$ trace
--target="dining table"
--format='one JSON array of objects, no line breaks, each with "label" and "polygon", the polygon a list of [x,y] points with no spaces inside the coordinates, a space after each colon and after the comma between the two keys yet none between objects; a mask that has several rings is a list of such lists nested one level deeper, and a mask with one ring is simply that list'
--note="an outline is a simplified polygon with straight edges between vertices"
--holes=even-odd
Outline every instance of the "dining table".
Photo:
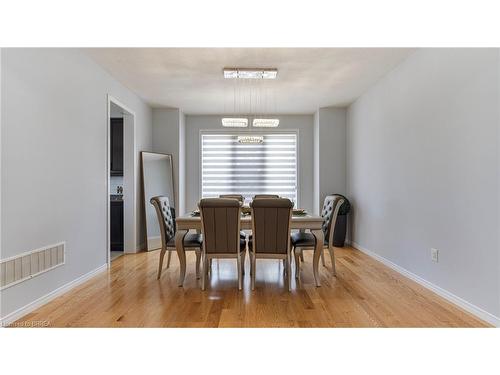
[{"label": "dining table", "polygon": [[[321,286],[319,272],[319,262],[323,248],[324,236],[322,228],[324,219],[320,216],[307,214],[294,215],[291,217],[291,230],[309,230],[314,236],[316,240],[316,244],[314,249],[313,262],[313,273],[316,287]],[[190,213],[176,218],[176,225],[175,244],[180,264],[180,273],[178,281],[178,286],[183,286],[186,272],[186,256],[183,244],[185,235],[192,229],[200,233],[202,228],[201,217],[196,214]],[[240,230],[252,230],[252,219],[250,215],[242,214],[240,220]]]}]

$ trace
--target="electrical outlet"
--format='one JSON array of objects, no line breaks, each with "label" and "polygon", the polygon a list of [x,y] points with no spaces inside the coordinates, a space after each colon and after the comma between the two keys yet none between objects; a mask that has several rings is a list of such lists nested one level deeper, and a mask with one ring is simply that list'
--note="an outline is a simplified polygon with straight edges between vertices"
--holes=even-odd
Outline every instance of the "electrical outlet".
[{"label": "electrical outlet", "polygon": [[431,248],[431,259],[432,261],[437,263],[439,259],[439,250],[434,248]]}]

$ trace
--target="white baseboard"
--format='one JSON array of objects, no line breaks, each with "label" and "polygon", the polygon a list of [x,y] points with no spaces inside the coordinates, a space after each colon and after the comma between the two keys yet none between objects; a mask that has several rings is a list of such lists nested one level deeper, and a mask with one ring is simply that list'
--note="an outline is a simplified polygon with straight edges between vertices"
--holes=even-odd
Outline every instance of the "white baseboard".
[{"label": "white baseboard", "polygon": [[379,261],[390,268],[414,281],[463,309],[481,319],[497,327],[500,327],[500,318],[484,310],[465,300],[442,288],[426,280],[415,274],[396,264],[372,251],[365,248],[354,241],[350,241],[352,247]]},{"label": "white baseboard", "polygon": [[4,317],[0,318],[0,327],[4,327],[12,323],[61,295],[90,279],[99,273],[107,269],[107,263],[106,263],[91,271],[66,284],[49,293],[26,305],[9,314]]},{"label": "white baseboard", "polygon": [[151,251],[153,250],[160,249],[162,246],[161,240],[161,236],[152,236],[147,238],[147,251]]}]

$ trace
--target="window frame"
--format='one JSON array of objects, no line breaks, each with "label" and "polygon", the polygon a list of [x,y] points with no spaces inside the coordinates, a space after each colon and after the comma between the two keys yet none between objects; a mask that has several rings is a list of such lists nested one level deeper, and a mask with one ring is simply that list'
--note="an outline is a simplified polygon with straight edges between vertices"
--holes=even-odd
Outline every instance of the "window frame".
[{"label": "window frame", "polygon": [[295,204],[295,208],[301,208],[300,204],[301,188],[300,183],[301,177],[300,173],[301,169],[300,150],[300,134],[299,129],[282,129],[278,130],[272,129],[255,129],[250,127],[250,129],[240,129],[236,128],[220,129],[200,129],[198,136],[198,144],[199,158],[198,163],[199,167],[198,180],[199,180],[198,187],[199,191],[198,192],[199,199],[202,199],[203,187],[203,183],[202,176],[203,172],[202,163],[203,158],[202,145],[202,138],[203,134],[225,134],[238,136],[239,135],[250,135],[283,134],[294,134],[296,137],[296,182],[297,198]]}]

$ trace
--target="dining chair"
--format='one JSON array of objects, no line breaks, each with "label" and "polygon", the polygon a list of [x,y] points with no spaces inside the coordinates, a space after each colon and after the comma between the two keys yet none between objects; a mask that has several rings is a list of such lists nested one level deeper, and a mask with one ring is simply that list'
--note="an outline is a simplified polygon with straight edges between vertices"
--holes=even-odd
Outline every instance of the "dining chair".
[{"label": "dining chair", "polygon": [[[240,202],[240,206],[244,204],[244,198],[242,195],[236,194],[223,194],[218,197],[221,198],[236,199]],[[244,231],[240,231],[240,238],[244,239],[245,241],[247,235]]]},{"label": "dining chair", "polygon": [[[219,198],[223,198],[236,199],[239,201],[242,206],[243,206],[243,203],[245,203],[245,197],[242,196],[244,195],[236,194],[223,194],[219,195]],[[246,241],[247,235],[244,231],[240,230],[240,237]]]},{"label": "dining chair", "polygon": [[[256,194],[255,196],[254,194],[253,200],[257,199],[268,198],[280,198],[280,196],[275,194]],[[249,237],[250,240],[252,238],[252,234],[250,234]]]},{"label": "dining chair", "polygon": [[253,198],[253,199],[270,198],[280,198],[280,196],[279,195],[271,194],[256,194]]},{"label": "dining chair", "polygon": [[236,194],[223,194],[219,195],[219,198],[222,198],[237,199],[240,203],[242,206],[244,202],[244,197],[242,195]]},{"label": "dining chair", "polygon": [[[162,247],[160,254],[158,274],[156,279],[160,279],[162,270],[164,255],[168,251],[167,267],[168,268],[170,264],[171,252],[176,251],[175,242],[175,234],[176,230],[175,223],[175,211],[170,206],[168,197],[164,196],[157,196],[150,199],[150,203],[154,206],[159,223]],[[185,235],[183,244],[186,251],[195,251],[196,257],[196,275],[199,279],[200,258],[201,259],[202,236],[199,234],[193,234],[189,233]]]},{"label": "dining chair", "polygon": [[260,258],[265,259],[281,259],[285,261],[285,269],[288,285],[288,290],[291,291],[291,256],[290,237],[292,210],[293,204],[289,199],[283,198],[262,198],[254,200],[251,204],[252,228],[253,237],[249,240],[248,244],[251,261],[251,286],[253,291],[255,289],[256,269],[256,259]]},{"label": "dining chair", "polygon": [[200,200],[199,205],[202,227],[203,242],[202,251],[202,280],[201,284],[202,290],[205,290],[209,264],[212,259],[229,258],[237,259],[238,283],[238,290],[242,289],[242,279],[245,256],[246,243],[245,239],[240,238],[240,229],[241,207],[238,201],[234,199],[224,198],[209,198]]},{"label": "dining chair", "polygon": [[[325,197],[324,203],[321,215],[323,219],[322,229],[324,234],[324,246],[326,246],[330,255],[332,266],[332,275],[336,277],[335,258],[333,243],[333,234],[340,207],[344,203],[344,199],[337,195],[330,195]],[[299,258],[302,254],[302,250],[313,250],[316,244],[316,240],[313,234],[309,232],[300,232],[292,234],[291,239],[292,247],[295,259],[296,271],[296,278],[299,278],[300,268],[300,263]],[[324,247],[321,252],[323,258]]]}]

